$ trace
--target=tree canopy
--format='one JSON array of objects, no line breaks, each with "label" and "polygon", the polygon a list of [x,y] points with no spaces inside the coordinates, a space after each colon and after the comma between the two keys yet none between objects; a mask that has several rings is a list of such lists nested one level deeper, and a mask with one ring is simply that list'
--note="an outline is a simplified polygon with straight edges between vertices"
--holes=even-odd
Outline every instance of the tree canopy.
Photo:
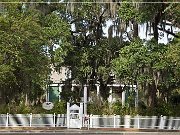
[{"label": "tree canopy", "polygon": [[46,16],[41,13],[40,10],[31,7],[31,5],[24,5],[20,3],[4,3],[6,4],[1,4],[2,10],[0,17],[0,48],[1,46],[0,55],[0,63],[1,61],[0,72],[1,75],[0,80],[0,88],[2,101],[8,103],[12,100],[18,101],[26,95],[32,100],[36,100],[37,96],[41,96],[45,91],[44,90],[50,70],[50,57],[47,49],[51,48],[59,39],[64,42],[69,31],[66,23],[56,14],[52,12],[46,15]]}]

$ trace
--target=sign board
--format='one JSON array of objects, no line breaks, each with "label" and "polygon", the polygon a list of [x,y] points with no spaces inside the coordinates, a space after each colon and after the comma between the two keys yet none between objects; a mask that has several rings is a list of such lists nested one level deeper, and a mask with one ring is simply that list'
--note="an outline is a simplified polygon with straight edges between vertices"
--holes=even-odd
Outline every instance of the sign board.
[{"label": "sign board", "polygon": [[51,110],[54,106],[55,105],[51,102],[44,102],[42,105],[42,107],[46,110]]}]

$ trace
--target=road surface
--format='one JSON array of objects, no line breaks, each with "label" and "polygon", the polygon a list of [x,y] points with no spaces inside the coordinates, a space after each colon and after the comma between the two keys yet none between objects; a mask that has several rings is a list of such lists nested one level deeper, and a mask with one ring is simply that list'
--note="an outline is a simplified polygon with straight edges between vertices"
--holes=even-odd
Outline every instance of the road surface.
[{"label": "road surface", "polygon": [[98,135],[96,134],[101,135],[180,135],[180,132],[166,132],[168,131],[160,132],[136,132],[132,131],[134,132],[122,131],[110,131],[94,130],[79,130],[73,129],[75,130],[61,130],[51,131],[53,130],[49,131],[48,130],[46,131],[41,130],[22,131],[23,130],[17,131],[7,131],[7,130],[5,131],[1,130],[0,133],[0,135]]}]

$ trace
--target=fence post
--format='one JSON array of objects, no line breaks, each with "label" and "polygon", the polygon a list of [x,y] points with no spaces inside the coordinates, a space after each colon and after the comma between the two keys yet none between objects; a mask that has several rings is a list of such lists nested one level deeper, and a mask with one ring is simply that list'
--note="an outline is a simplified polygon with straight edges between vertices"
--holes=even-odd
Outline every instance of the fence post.
[{"label": "fence post", "polygon": [[135,116],[134,116],[133,120],[134,118],[134,126],[133,127],[137,129],[141,128],[140,127],[140,118],[138,114]]},{"label": "fence post", "polygon": [[137,115],[138,124],[137,122],[138,126],[138,129],[140,129],[140,122],[139,118],[140,120],[139,115]]},{"label": "fence post", "polygon": [[9,113],[7,113],[6,118],[6,127],[8,127],[8,122],[9,124],[8,120],[9,122]]},{"label": "fence post", "polygon": [[113,119],[114,117],[114,122],[113,120],[114,124],[114,128],[116,128],[116,115],[115,113]]},{"label": "fence post", "polygon": [[163,115],[161,115],[160,120],[160,124],[159,128],[162,129],[163,129],[164,122],[164,118]]},{"label": "fence post", "polygon": [[172,129],[173,117],[169,117],[168,129],[171,130]]},{"label": "fence post", "polygon": [[124,128],[130,128],[130,124],[131,118],[130,120],[131,116],[129,115],[125,115],[124,118],[125,125]]},{"label": "fence post", "polygon": [[32,124],[32,113],[30,113],[30,125],[29,125],[31,128]]},{"label": "fence post", "polygon": [[70,128],[70,103],[67,103],[67,118],[66,116],[67,122],[67,128]]},{"label": "fence post", "polygon": [[91,113],[90,118],[90,128],[94,127],[93,126],[93,119],[92,121],[93,117],[92,119],[93,115]]},{"label": "fence post", "polygon": [[54,113],[53,117],[54,127],[56,127],[55,118],[56,118],[56,114]]},{"label": "fence post", "polygon": [[89,131],[90,125],[90,115],[88,115],[88,125],[87,126]]}]

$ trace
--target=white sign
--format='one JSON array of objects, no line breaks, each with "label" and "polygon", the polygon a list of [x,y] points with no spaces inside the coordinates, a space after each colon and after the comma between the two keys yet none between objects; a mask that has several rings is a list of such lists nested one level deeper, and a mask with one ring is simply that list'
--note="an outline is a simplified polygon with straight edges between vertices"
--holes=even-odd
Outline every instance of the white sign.
[{"label": "white sign", "polygon": [[51,102],[44,102],[42,105],[42,107],[46,110],[51,110],[54,106],[55,105]]}]

